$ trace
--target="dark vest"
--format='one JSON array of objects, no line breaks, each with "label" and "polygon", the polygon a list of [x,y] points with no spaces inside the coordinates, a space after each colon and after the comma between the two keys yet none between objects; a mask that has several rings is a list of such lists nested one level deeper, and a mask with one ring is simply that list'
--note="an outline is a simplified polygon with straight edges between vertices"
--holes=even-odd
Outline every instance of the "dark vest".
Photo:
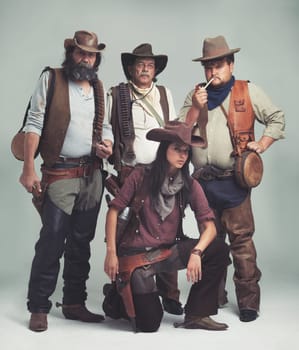
[{"label": "dark vest", "polygon": [[[54,83],[53,94],[44,125],[40,141],[39,148],[40,153],[45,165],[49,167],[53,166],[59,157],[70,120],[70,113],[69,96],[68,81],[62,69],[54,69]],[[100,112],[98,117],[100,126],[99,125],[100,132],[102,131],[101,127],[104,114],[104,96],[101,82],[98,80],[99,90],[99,96]]]},{"label": "dark vest", "polygon": [[[126,156],[133,159],[135,156],[133,148],[133,144],[135,136],[132,113],[132,106],[129,87],[128,84],[122,83],[112,88],[112,97],[111,122],[114,138],[113,156],[110,158],[110,162],[114,164],[114,168],[119,172],[121,169],[121,160]],[[165,86],[156,85],[160,93],[160,103],[162,110],[165,124],[169,119],[169,108]]]}]

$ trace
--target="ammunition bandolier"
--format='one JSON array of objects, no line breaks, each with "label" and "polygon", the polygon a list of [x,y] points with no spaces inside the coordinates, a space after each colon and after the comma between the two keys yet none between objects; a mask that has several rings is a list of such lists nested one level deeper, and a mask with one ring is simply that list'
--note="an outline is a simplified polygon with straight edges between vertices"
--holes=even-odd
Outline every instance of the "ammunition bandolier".
[{"label": "ammunition bandolier", "polygon": [[[113,101],[111,115],[111,121],[114,138],[114,144],[113,155],[110,160],[114,165],[114,167],[117,172],[121,171],[122,159],[133,160],[135,157],[133,146],[135,135],[132,112],[132,102],[130,94],[130,89],[128,83],[120,83],[119,85],[112,88],[112,95]],[[168,122],[169,118],[169,107],[167,99],[166,91],[164,86],[156,85],[160,93],[160,102],[163,113],[164,123]]]}]

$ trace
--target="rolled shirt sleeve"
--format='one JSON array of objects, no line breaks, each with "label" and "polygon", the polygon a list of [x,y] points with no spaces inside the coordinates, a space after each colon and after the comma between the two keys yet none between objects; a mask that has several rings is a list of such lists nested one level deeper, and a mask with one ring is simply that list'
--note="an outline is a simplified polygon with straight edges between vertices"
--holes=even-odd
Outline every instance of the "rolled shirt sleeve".
[{"label": "rolled shirt sleeve", "polygon": [[32,132],[38,134],[40,137],[42,132],[44,122],[44,118],[46,106],[47,91],[48,91],[49,76],[50,72],[45,70],[40,77],[36,85],[35,89],[31,98],[30,107],[28,112],[25,126],[23,130],[26,132]]},{"label": "rolled shirt sleeve", "polygon": [[285,130],[285,119],[284,112],[280,108],[273,104],[271,100],[265,93],[261,88],[252,83],[248,84],[249,89],[249,93],[252,104],[253,109],[255,114],[258,121],[265,125],[265,128],[262,135],[271,137],[276,140],[285,138],[284,132]]}]

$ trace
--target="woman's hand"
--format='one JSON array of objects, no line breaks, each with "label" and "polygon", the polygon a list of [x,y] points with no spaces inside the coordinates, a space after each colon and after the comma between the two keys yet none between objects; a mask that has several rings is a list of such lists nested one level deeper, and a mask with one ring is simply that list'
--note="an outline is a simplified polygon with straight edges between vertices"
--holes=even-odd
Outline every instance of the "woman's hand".
[{"label": "woman's hand", "polygon": [[109,277],[111,281],[115,281],[116,279],[116,275],[117,275],[119,271],[119,267],[118,258],[116,254],[114,253],[107,253],[106,256],[104,264],[104,270],[105,272]]},{"label": "woman's hand", "polygon": [[187,269],[187,278],[188,282],[195,283],[201,280],[202,276],[201,258],[199,255],[191,254],[188,262]]}]

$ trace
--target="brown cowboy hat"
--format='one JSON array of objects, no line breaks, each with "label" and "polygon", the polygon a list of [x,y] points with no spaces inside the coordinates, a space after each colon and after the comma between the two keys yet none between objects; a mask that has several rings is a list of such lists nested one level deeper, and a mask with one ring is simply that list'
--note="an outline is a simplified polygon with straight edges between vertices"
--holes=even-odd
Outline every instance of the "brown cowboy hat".
[{"label": "brown cowboy hat", "polygon": [[230,49],[224,37],[222,36],[216,36],[218,37],[211,38],[207,38],[204,40],[202,52],[203,56],[199,58],[194,59],[191,61],[206,61],[213,60],[219,58],[225,57],[240,51],[240,48]]},{"label": "brown cowboy hat", "polygon": [[159,142],[164,141],[183,143],[192,146],[197,147],[201,147],[205,141],[199,136],[192,135],[192,129],[187,123],[174,120],[176,121],[170,121],[162,128],[156,128],[151,130],[146,134],[146,138],[150,140]]},{"label": "brown cowboy hat", "polygon": [[64,43],[64,47],[65,49],[71,46],[75,46],[78,47],[83,50],[89,52],[93,52],[97,53],[104,49],[106,46],[104,43],[98,44],[98,39],[96,34],[95,33],[83,30],[79,30],[81,31],[76,31],[74,37],[71,39],[65,39]]},{"label": "brown cowboy hat", "polygon": [[155,61],[155,65],[156,71],[155,76],[156,76],[164,70],[167,64],[168,58],[168,56],[163,54],[158,55],[154,55],[152,51],[152,47],[151,44],[147,43],[143,43],[136,47],[132,52],[133,53],[124,52],[126,53],[121,53],[121,59],[123,68],[125,75],[128,80],[130,79],[130,75],[128,70],[128,66],[132,65],[134,62],[136,58],[153,58]]}]

